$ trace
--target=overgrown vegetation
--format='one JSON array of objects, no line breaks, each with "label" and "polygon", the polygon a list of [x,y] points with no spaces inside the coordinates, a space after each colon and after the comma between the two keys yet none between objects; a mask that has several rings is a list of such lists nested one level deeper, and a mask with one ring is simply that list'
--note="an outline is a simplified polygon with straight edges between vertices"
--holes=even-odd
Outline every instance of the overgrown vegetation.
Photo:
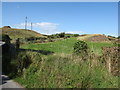
[{"label": "overgrown vegetation", "polygon": [[[44,43],[40,44],[30,43],[32,44],[24,44],[20,47],[23,48],[17,54],[14,58],[10,59],[9,64],[7,67],[10,72],[6,73],[12,77],[18,82],[27,88],[118,88],[118,77],[114,76],[110,73],[108,71],[106,67],[106,64],[102,61],[105,59],[101,58],[102,52],[102,47],[109,46],[111,47],[115,45],[114,44],[105,42],[100,43],[98,42],[89,42],[79,41],[74,37],[75,38],[71,38],[60,40],[60,41]],[[40,50],[45,51],[54,52],[54,53],[47,55],[49,54],[45,54],[43,55],[40,51]],[[82,53],[82,54],[74,55],[74,49],[76,53]],[[84,50],[88,52],[84,54],[83,55]],[[9,56],[8,58],[6,60],[9,60]],[[7,57],[3,57],[4,59]],[[6,62],[5,60],[3,61]]]},{"label": "overgrown vegetation", "polygon": [[79,41],[75,43],[73,47],[74,47],[74,53],[77,54],[83,53],[87,53],[88,46],[86,42],[82,41]]},{"label": "overgrown vegetation", "polygon": [[[88,58],[87,62],[82,60],[81,56],[75,56],[71,55],[59,54],[47,56],[41,56],[40,54],[33,52],[27,52],[32,60],[32,62],[28,68],[24,68],[23,70],[23,74],[19,77],[18,76],[15,80],[22,84],[24,87],[31,88],[117,88],[118,86],[117,82],[118,78],[111,75],[107,70],[103,64],[99,60],[99,58],[94,57],[91,55],[92,58]],[[20,57],[19,55],[18,58]]]},{"label": "overgrown vegetation", "polygon": [[47,37],[53,39],[60,38],[67,38],[74,37],[78,37],[80,35],[78,34],[68,34],[64,32],[60,32],[62,33],[57,34],[59,33],[50,35]]}]

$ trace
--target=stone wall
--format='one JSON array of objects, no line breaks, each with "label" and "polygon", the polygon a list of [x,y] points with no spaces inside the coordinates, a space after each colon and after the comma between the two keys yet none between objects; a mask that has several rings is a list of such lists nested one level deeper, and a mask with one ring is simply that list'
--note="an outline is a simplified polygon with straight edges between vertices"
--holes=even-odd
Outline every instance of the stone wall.
[{"label": "stone wall", "polygon": [[105,62],[106,66],[107,67],[109,72],[116,76],[120,76],[120,73],[119,75],[120,72],[119,72],[120,68],[119,64],[120,66],[119,62],[120,64],[120,52],[119,54],[120,48],[116,47],[104,47],[103,49],[102,47],[103,53],[103,58]]}]

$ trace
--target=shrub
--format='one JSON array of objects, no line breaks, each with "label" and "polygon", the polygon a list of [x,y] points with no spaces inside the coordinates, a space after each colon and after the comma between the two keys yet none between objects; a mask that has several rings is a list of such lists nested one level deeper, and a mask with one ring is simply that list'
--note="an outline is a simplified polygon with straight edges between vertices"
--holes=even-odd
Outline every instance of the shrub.
[{"label": "shrub", "polygon": [[74,47],[74,52],[75,54],[86,53],[88,48],[88,46],[86,42],[82,41],[79,41],[75,43],[73,47]]},{"label": "shrub", "polygon": [[120,36],[118,36],[118,39],[120,39]]},{"label": "shrub", "polygon": [[31,61],[30,55],[29,55],[25,52],[20,52],[17,57],[17,62],[18,68],[18,72],[22,73],[23,69],[28,67],[32,62]]},{"label": "shrub", "polygon": [[30,38],[25,38],[27,42],[28,41],[32,41],[36,40],[36,37],[28,37]]},{"label": "shrub", "polygon": [[79,36],[79,34],[74,34],[74,38],[75,37]]},{"label": "shrub", "polygon": [[108,36],[108,37],[115,38],[117,37],[109,35]]},{"label": "shrub", "polygon": [[60,39],[61,38],[65,37],[65,33],[63,32],[59,34]]},{"label": "shrub", "polygon": [[9,26],[5,26],[2,28],[12,28]]},{"label": "shrub", "polygon": [[5,34],[3,34],[2,37],[2,41],[5,42],[10,41],[11,40],[9,36]]}]

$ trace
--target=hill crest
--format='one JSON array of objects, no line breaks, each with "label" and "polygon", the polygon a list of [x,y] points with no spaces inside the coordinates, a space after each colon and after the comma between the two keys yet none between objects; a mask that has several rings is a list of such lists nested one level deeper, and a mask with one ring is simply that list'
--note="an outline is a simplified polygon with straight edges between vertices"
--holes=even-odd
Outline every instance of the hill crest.
[{"label": "hill crest", "polygon": [[9,35],[12,39],[21,38],[35,37],[46,37],[44,35],[32,30],[19,29],[6,27],[5,26],[1,28],[0,29],[0,33]]},{"label": "hill crest", "polygon": [[77,38],[77,40],[89,41],[98,42],[110,42],[109,38],[108,37],[108,36],[101,34],[84,34],[86,35],[82,35]]}]

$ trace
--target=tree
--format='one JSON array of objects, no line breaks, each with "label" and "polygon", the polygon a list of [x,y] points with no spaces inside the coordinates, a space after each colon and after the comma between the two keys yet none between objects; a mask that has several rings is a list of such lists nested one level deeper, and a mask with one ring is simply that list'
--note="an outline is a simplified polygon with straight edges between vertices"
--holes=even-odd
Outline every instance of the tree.
[{"label": "tree", "polygon": [[74,38],[75,37],[79,36],[79,34],[74,34]]},{"label": "tree", "polygon": [[61,38],[65,37],[65,32],[63,32],[59,34],[60,39]]},{"label": "tree", "polygon": [[2,36],[2,41],[8,43],[9,43],[11,39],[8,35],[4,34]]}]

